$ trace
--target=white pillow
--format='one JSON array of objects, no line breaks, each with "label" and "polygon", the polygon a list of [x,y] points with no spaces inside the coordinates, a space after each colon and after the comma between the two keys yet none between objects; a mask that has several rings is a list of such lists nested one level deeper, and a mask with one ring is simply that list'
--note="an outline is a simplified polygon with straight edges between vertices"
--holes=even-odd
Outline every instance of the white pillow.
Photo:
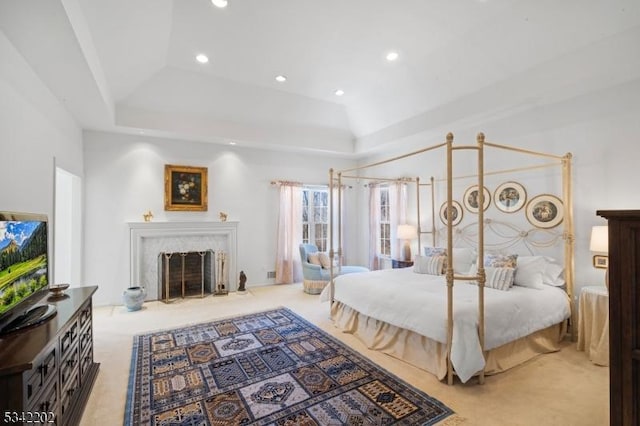
[{"label": "white pillow", "polygon": [[453,261],[454,273],[459,274],[468,274],[472,266],[475,262],[477,257],[476,250],[471,248],[453,248]]},{"label": "white pillow", "polygon": [[332,264],[328,254],[324,252],[320,252],[319,255],[320,265],[321,263],[322,268],[327,269],[331,268]]},{"label": "white pillow", "polygon": [[[462,274],[466,275],[470,270],[472,265],[475,263],[477,255],[475,249],[471,248],[453,248],[453,265],[455,274]],[[447,253],[446,249],[437,247],[423,247],[425,256],[434,256],[438,254],[442,254],[446,255]]]},{"label": "white pillow", "polygon": [[514,285],[538,289],[543,289],[543,274],[546,268],[546,262],[544,258],[540,256],[519,256],[517,259],[517,266],[514,279]]},{"label": "white pillow", "polygon": [[320,256],[320,254],[319,252],[315,252],[313,253],[309,253],[308,256],[308,263],[321,266]]},{"label": "white pillow", "polygon": [[552,286],[561,287],[565,285],[565,281],[563,277],[564,267],[561,265],[554,259],[550,257],[544,257],[546,262],[546,266],[545,270],[543,274],[543,283]]},{"label": "white pillow", "polygon": [[416,255],[414,259],[414,272],[422,274],[437,275],[441,275],[446,257],[444,256],[424,256]]}]

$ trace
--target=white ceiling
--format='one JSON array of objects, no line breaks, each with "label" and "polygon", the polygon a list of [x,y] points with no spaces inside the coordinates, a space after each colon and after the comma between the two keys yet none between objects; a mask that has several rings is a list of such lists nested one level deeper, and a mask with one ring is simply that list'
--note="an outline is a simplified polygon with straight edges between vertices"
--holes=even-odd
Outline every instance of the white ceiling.
[{"label": "white ceiling", "polygon": [[[162,135],[218,143],[234,141],[240,145],[330,152],[344,155],[363,154],[389,142],[461,120],[549,104],[640,78],[640,3],[636,0],[407,0],[229,0],[228,8],[218,9],[207,0],[1,0],[0,5],[0,27],[42,79],[65,104],[83,128]],[[383,58],[390,49],[399,52],[401,58],[391,63]],[[210,62],[202,66],[193,60],[198,53],[208,54]],[[273,78],[280,73],[289,77],[286,83],[278,83]],[[333,94],[338,87],[346,92],[341,98]]]}]

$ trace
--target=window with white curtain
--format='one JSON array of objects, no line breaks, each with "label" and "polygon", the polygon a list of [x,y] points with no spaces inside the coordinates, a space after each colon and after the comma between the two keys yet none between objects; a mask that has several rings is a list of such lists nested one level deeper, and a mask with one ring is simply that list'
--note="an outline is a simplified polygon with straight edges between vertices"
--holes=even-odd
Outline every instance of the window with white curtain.
[{"label": "window with white curtain", "polygon": [[315,244],[319,251],[326,252],[328,248],[329,203],[328,187],[305,186],[302,192],[302,233],[303,243]]},{"label": "window with white curtain", "polygon": [[380,186],[380,210],[379,223],[380,229],[378,245],[378,253],[382,256],[391,256],[391,209],[389,193],[389,186]]}]

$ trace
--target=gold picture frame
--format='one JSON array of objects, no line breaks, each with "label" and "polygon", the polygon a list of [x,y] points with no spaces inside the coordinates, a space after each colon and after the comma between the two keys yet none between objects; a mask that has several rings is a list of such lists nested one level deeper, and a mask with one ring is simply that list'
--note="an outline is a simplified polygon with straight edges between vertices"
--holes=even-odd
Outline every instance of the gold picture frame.
[{"label": "gold picture frame", "polygon": [[507,213],[513,213],[518,211],[525,206],[527,199],[527,194],[525,188],[517,182],[509,181],[498,186],[494,192],[494,205],[501,211]]},{"label": "gold picture frame", "polygon": [[[473,185],[466,190],[463,197],[463,203],[465,207],[469,212],[474,213],[479,213],[479,194],[478,185]],[[485,186],[484,188],[483,211],[486,211],[489,207],[491,203],[491,195],[489,190]]]},{"label": "gold picture frame", "polygon": [[207,211],[208,207],[208,169],[205,167],[198,167],[174,165],[167,164],[165,167],[165,211]]},{"label": "gold picture frame", "polygon": [[602,269],[607,269],[608,267],[608,256],[604,255],[594,255],[593,258],[593,265],[595,268]]},{"label": "gold picture frame", "polygon": [[557,196],[546,194],[542,194],[533,198],[527,203],[526,210],[526,216],[529,222],[537,228],[548,229],[558,226],[564,220],[564,207],[562,202]]}]

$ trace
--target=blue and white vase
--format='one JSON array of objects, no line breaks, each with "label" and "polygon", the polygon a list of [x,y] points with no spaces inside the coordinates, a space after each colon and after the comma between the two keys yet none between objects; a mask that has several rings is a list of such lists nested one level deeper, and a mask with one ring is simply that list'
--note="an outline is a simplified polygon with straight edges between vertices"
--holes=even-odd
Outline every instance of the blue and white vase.
[{"label": "blue and white vase", "polygon": [[135,311],[140,310],[144,302],[146,296],[146,292],[144,287],[136,286],[127,288],[123,293],[123,302],[126,307],[129,311]]}]

